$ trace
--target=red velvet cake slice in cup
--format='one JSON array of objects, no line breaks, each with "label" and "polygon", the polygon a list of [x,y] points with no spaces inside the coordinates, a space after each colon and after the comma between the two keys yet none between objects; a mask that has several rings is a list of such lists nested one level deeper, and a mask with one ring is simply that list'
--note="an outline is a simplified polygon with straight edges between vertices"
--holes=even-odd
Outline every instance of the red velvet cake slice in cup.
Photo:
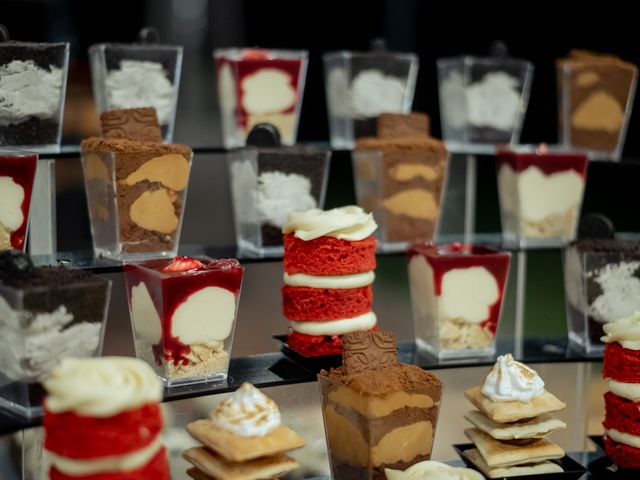
[{"label": "red velvet cake slice in cup", "polygon": [[227,376],[237,309],[244,269],[236,259],[222,259],[177,257],[173,259],[152,260],[138,264],[125,264],[125,274],[137,356],[151,365],[168,386],[172,385],[224,380]]},{"label": "red velvet cake slice in cup", "polygon": [[284,263],[283,312],[289,323],[288,345],[295,351],[305,356],[316,356],[342,354],[341,336],[349,332],[376,329],[377,319],[372,310],[372,284],[374,279],[376,240],[372,235],[377,226],[371,214],[365,213],[360,207],[349,206],[326,211],[315,209],[290,215],[289,221],[284,228]]}]

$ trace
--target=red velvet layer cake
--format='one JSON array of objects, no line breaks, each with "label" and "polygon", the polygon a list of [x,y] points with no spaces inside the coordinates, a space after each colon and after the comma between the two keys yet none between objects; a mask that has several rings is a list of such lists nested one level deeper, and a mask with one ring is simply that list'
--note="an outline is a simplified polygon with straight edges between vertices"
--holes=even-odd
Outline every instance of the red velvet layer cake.
[{"label": "red velvet layer cake", "polygon": [[315,210],[292,214],[284,228],[284,262],[283,313],[290,322],[289,346],[303,355],[312,356],[342,353],[341,335],[353,331],[374,329],[377,321],[372,309],[372,283],[374,279],[376,239],[371,235],[377,226],[371,216],[358,207],[345,207],[327,211]]},{"label": "red velvet layer cake", "polygon": [[619,468],[624,469],[640,468],[640,313],[636,312],[632,316],[604,325],[603,329],[606,335],[602,339],[607,345],[604,351],[603,366],[603,375],[608,384],[610,390],[605,395],[605,418],[603,424],[605,431],[604,444],[606,452]]},{"label": "red velvet layer cake", "polygon": [[169,480],[170,476],[165,450],[160,440],[163,421],[159,403],[162,399],[162,385],[151,368],[143,361],[126,357],[105,357],[97,358],[64,360],[60,366],[53,370],[51,378],[45,383],[48,395],[45,401],[45,415],[43,423],[45,430],[45,447],[51,460],[50,477],[55,480],[71,479],[78,480]]}]

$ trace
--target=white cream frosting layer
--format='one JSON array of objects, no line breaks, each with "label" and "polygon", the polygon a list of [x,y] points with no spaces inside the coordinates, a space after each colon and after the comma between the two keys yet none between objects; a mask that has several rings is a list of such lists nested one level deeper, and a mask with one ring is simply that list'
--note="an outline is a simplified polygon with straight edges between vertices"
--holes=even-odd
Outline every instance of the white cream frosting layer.
[{"label": "white cream frosting layer", "polygon": [[298,333],[310,335],[339,335],[355,331],[368,330],[374,327],[377,321],[376,316],[372,311],[359,316],[350,318],[327,321],[306,321],[302,322],[292,321],[289,322],[292,329]]},{"label": "white cream frosting layer", "polygon": [[312,240],[324,236],[329,236],[348,241],[359,241],[368,237],[378,228],[371,213],[367,214],[363,209],[357,206],[346,206],[326,211],[318,209],[313,209],[303,212],[290,213],[288,222],[283,226],[283,233],[287,234],[293,232],[297,238],[306,241]]},{"label": "white cream frosting layer", "polygon": [[584,178],[573,170],[567,170],[547,175],[536,166],[532,166],[521,172],[516,172],[507,164],[503,164],[500,168],[498,175],[498,184],[501,201],[501,208],[516,215],[528,221],[540,221],[551,215],[560,215],[580,205],[584,188]]},{"label": "white cream frosting layer", "polygon": [[147,446],[141,449],[128,454],[103,457],[87,460],[73,459],[57,455],[51,452],[47,451],[47,455],[51,460],[52,465],[59,471],[64,474],[70,476],[85,476],[103,473],[128,472],[141,468],[151,461],[157,454],[163,446],[158,435],[154,441]]},{"label": "white cream frosting layer", "polygon": [[486,378],[482,388],[482,393],[494,401],[519,401],[527,403],[533,398],[541,395],[544,391],[545,384],[536,371],[521,363],[515,360],[511,354],[499,356],[496,363]]},{"label": "white cream frosting layer", "polygon": [[627,433],[621,432],[615,429],[606,429],[606,435],[616,442],[620,443],[636,448],[640,448],[640,436],[632,435]]},{"label": "white cream frosting layer", "polygon": [[640,402],[640,384],[634,383],[627,383],[619,382],[613,379],[609,378],[608,381],[608,385],[611,392],[620,397],[636,402]]},{"label": "white cream frosting layer", "polygon": [[619,342],[624,348],[632,350],[640,350],[640,312],[636,311],[630,316],[617,321],[608,323],[602,327],[606,335],[600,338],[605,343]]},{"label": "white cream frosting layer", "polygon": [[385,473],[388,480],[480,480],[484,479],[483,475],[476,471],[468,468],[463,468],[453,467],[446,464],[435,461],[427,460],[413,465],[404,471],[389,469],[385,469]]},{"label": "white cream frosting layer", "polygon": [[299,273],[291,275],[284,273],[284,283],[289,286],[300,287],[343,289],[360,288],[372,284],[375,279],[375,275],[373,271],[348,275],[326,276],[317,276]]},{"label": "white cream frosting layer", "polygon": [[45,382],[45,387],[48,392],[46,403],[47,409],[53,413],[73,412],[80,415],[105,418],[151,403],[161,402],[163,390],[162,384],[149,365],[142,360],[126,357],[103,357],[79,359],[71,358],[63,360],[59,367],[53,369],[50,379]]},{"label": "white cream frosting layer", "polygon": [[265,395],[250,383],[246,382],[229,397],[223,401],[211,412],[210,417],[212,424],[224,430],[246,437],[263,436],[281,426],[281,416],[278,408],[274,401]]}]

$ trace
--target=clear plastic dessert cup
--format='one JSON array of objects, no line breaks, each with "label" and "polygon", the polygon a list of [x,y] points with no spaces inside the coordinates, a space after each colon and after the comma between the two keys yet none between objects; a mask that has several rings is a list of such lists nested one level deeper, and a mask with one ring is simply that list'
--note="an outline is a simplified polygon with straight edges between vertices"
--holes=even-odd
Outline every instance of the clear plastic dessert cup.
[{"label": "clear plastic dessert cup", "polygon": [[222,259],[177,257],[173,259],[152,260],[136,264],[125,264],[126,285],[137,357],[150,365],[167,386],[181,385],[223,380],[227,378],[232,343],[244,269],[236,259]]},{"label": "clear plastic dessert cup", "polygon": [[25,152],[0,148],[0,250],[12,249],[25,250],[31,200],[38,156],[36,153]]},{"label": "clear plastic dessert cup", "polygon": [[417,347],[441,359],[483,357],[494,355],[496,347],[496,334],[499,324],[510,260],[510,253],[498,251],[490,248],[457,243],[437,245],[430,242],[416,242],[409,248],[409,279]]},{"label": "clear plastic dessert cup", "polygon": [[407,113],[411,111],[419,65],[419,58],[414,54],[372,50],[368,52],[337,51],[323,55],[327,104],[332,149],[353,149],[357,138],[367,136],[374,136],[376,131],[376,118],[383,113]]},{"label": "clear plastic dessert cup", "polygon": [[69,43],[32,43],[12,41],[0,41],[0,146],[18,147],[41,153],[50,153],[59,151],[63,120],[69,53]]},{"label": "clear plastic dessert cup", "polygon": [[214,50],[213,54],[217,75],[217,86],[222,128],[223,145],[227,148],[243,147],[246,143],[246,137],[253,127],[260,123],[269,123],[277,127],[283,145],[292,145],[296,143],[299,120],[305,84],[308,58],[308,52],[304,50],[276,50],[256,48],[225,48]]}]

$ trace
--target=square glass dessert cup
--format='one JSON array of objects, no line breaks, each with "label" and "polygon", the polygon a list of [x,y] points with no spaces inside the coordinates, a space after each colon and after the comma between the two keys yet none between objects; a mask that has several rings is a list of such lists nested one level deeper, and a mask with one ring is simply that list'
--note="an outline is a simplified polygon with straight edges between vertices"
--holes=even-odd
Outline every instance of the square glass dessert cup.
[{"label": "square glass dessert cup", "polygon": [[[83,148],[81,154],[94,251],[96,257],[105,257],[123,261],[135,261],[163,257],[173,257],[177,254],[186,200],[189,174],[192,162],[192,153],[188,154],[186,172],[169,176],[176,181],[186,175],[184,185],[167,185],[159,177],[152,182],[143,175],[137,175],[148,164],[159,158],[154,153],[144,154],[146,162],[134,172],[125,178],[118,179],[131,162],[140,162],[140,158],[127,152],[104,150],[100,151]],[[161,169],[164,175],[175,170]],[[147,170],[146,175],[154,176],[153,172]]]},{"label": "square glass dessert cup", "polygon": [[130,262],[124,266],[129,307],[134,337],[136,356],[150,365],[167,386],[182,385],[226,380],[227,376],[244,269],[236,259],[214,259],[206,257],[177,257],[173,259],[158,259],[135,264]]},{"label": "square glass dessert cup", "polygon": [[174,45],[131,43],[133,44],[97,44],[90,47],[89,52],[93,91],[98,113],[114,110],[144,107],[151,107],[155,108],[165,143],[170,143],[173,137],[182,63],[183,47]]},{"label": "square glass dessert cup", "polygon": [[101,355],[111,289],[111,281],[94,276],[87,280],[62,285],[15,287],[0,284],[0,408],[19,416],[31,418],[41,416],[43,412],[42,402],[46,394],[42,383],[61,360],[67,357],[83,358]]},{"label": "square glass dessert cup", "polygon": [[0,148],[0,250],[12,249],[25,250],[28,228],[30,207],[38,155],[34,153]]},{"label": "square glass dessert cup", "polygon": [[352,162],[357,202],[365,211],[373,213],[379,228],[375,232],[378,242],[378,249],[384,252],[403,252],[415,239],[432,240],[436,238],[439,230],[440,214],[447,172],[448,156],[443,165],[429,152],[422,154],[416,151],[409,154],[403,151],[386,153],[380,150],[353,150],[352,155]]},{"label": "square glass dessert cup", "polygon": [[409,274],[411,298],[417,348],[441,359],[484,357],[494,355],[496,348],[496,334],[499,326],[511,254],[486,247],[457,243],[437,245],[431,242],[415,242],[409,249]]},{"label": "square glass dessert cup", "polygon": [[450,150],[473,153],[492,153],[496,145],[506,144],[517,145],[520,139],[520,134],[528,103],[534,68],[530,62],[508,57],[504,58],[462,56],[437,60],[439,98],[443,139]]},{"label": "square glass dessert cup", "polygon": [[497,180],[503,239],[506,245],[524,248],[549,247],[561,247],[573,240],[576,234],[586,180],[588,160],[585,154],[556,152],[541,153],[522,149],[518,151],[510,150],[498,150],[496,157]]},{"label": "square glass dessert cup", "polygon": [[213,56],[216,67],[218,100],[221,114],[223,145],[227,148],[245,147],[247,135],[256,124],[269,123],[277,127],[283,145],[292,145],[296,143],[299,120],[306,78],[308,55],[307,50],[279,50],[255,48],[224,48],[214,50]]},{"label": "square glass dessert cup", "polygon": [[440,402],[432,399],[440,399],[443,392],[442,384],[398,391],[382,396],[364,394],[321,373],[317,378],[321,396],[321,404],[332,476],[333,480],[363,479],[376,480],[385,479],[384,468],[405,469],[417,462],[430,459],[436,431]]},{"label": "square glass dessert cup", "polygon": [[580,351],[597,355],[602,354],[605,346],[600,339],[604,336],[603,325],[627,317],[640,310],[640,243],[628,240],[612,239],[593,239],[574,242],[563,251],[565,298],[568,333],[570,343]]},{"label": "square glass dessert cup", "polygon": [[240,254],[257,257],[280,256],[284,253],[282,229],[286,222],[290,213],[324,207],[329,169],[330,151],[307,147],[295,146],[296,147],[248,148],[227,153],[237,246]]},{"label": "square glass dessert cup", "polygon": [[637,68],[623,62],[603,63],[559,61],[556,66],[557,72],[559,119],[559,133],[560,143],[566,150],[586,152],[590,159],[599,160],[620,161],[635,97],[638,75]]},{"label": "square glass dessert cup", "polygon": [[0,145],[18,147],[41,153],[51,153],[59,151],[63,119],[69,55],[69,43],[32,43],[12,41],[0,42]]},{"label": "square glass dessert cup", "polygon": [[355,139],[364,136],[376,136],[376,118],[383,113],[410,113],[413,101],[419,64],[419,59],[415,54],[386,52],[362,52],[340,51],[323,54],[326,93],[331,145],[333,149],[354,149]]}]

